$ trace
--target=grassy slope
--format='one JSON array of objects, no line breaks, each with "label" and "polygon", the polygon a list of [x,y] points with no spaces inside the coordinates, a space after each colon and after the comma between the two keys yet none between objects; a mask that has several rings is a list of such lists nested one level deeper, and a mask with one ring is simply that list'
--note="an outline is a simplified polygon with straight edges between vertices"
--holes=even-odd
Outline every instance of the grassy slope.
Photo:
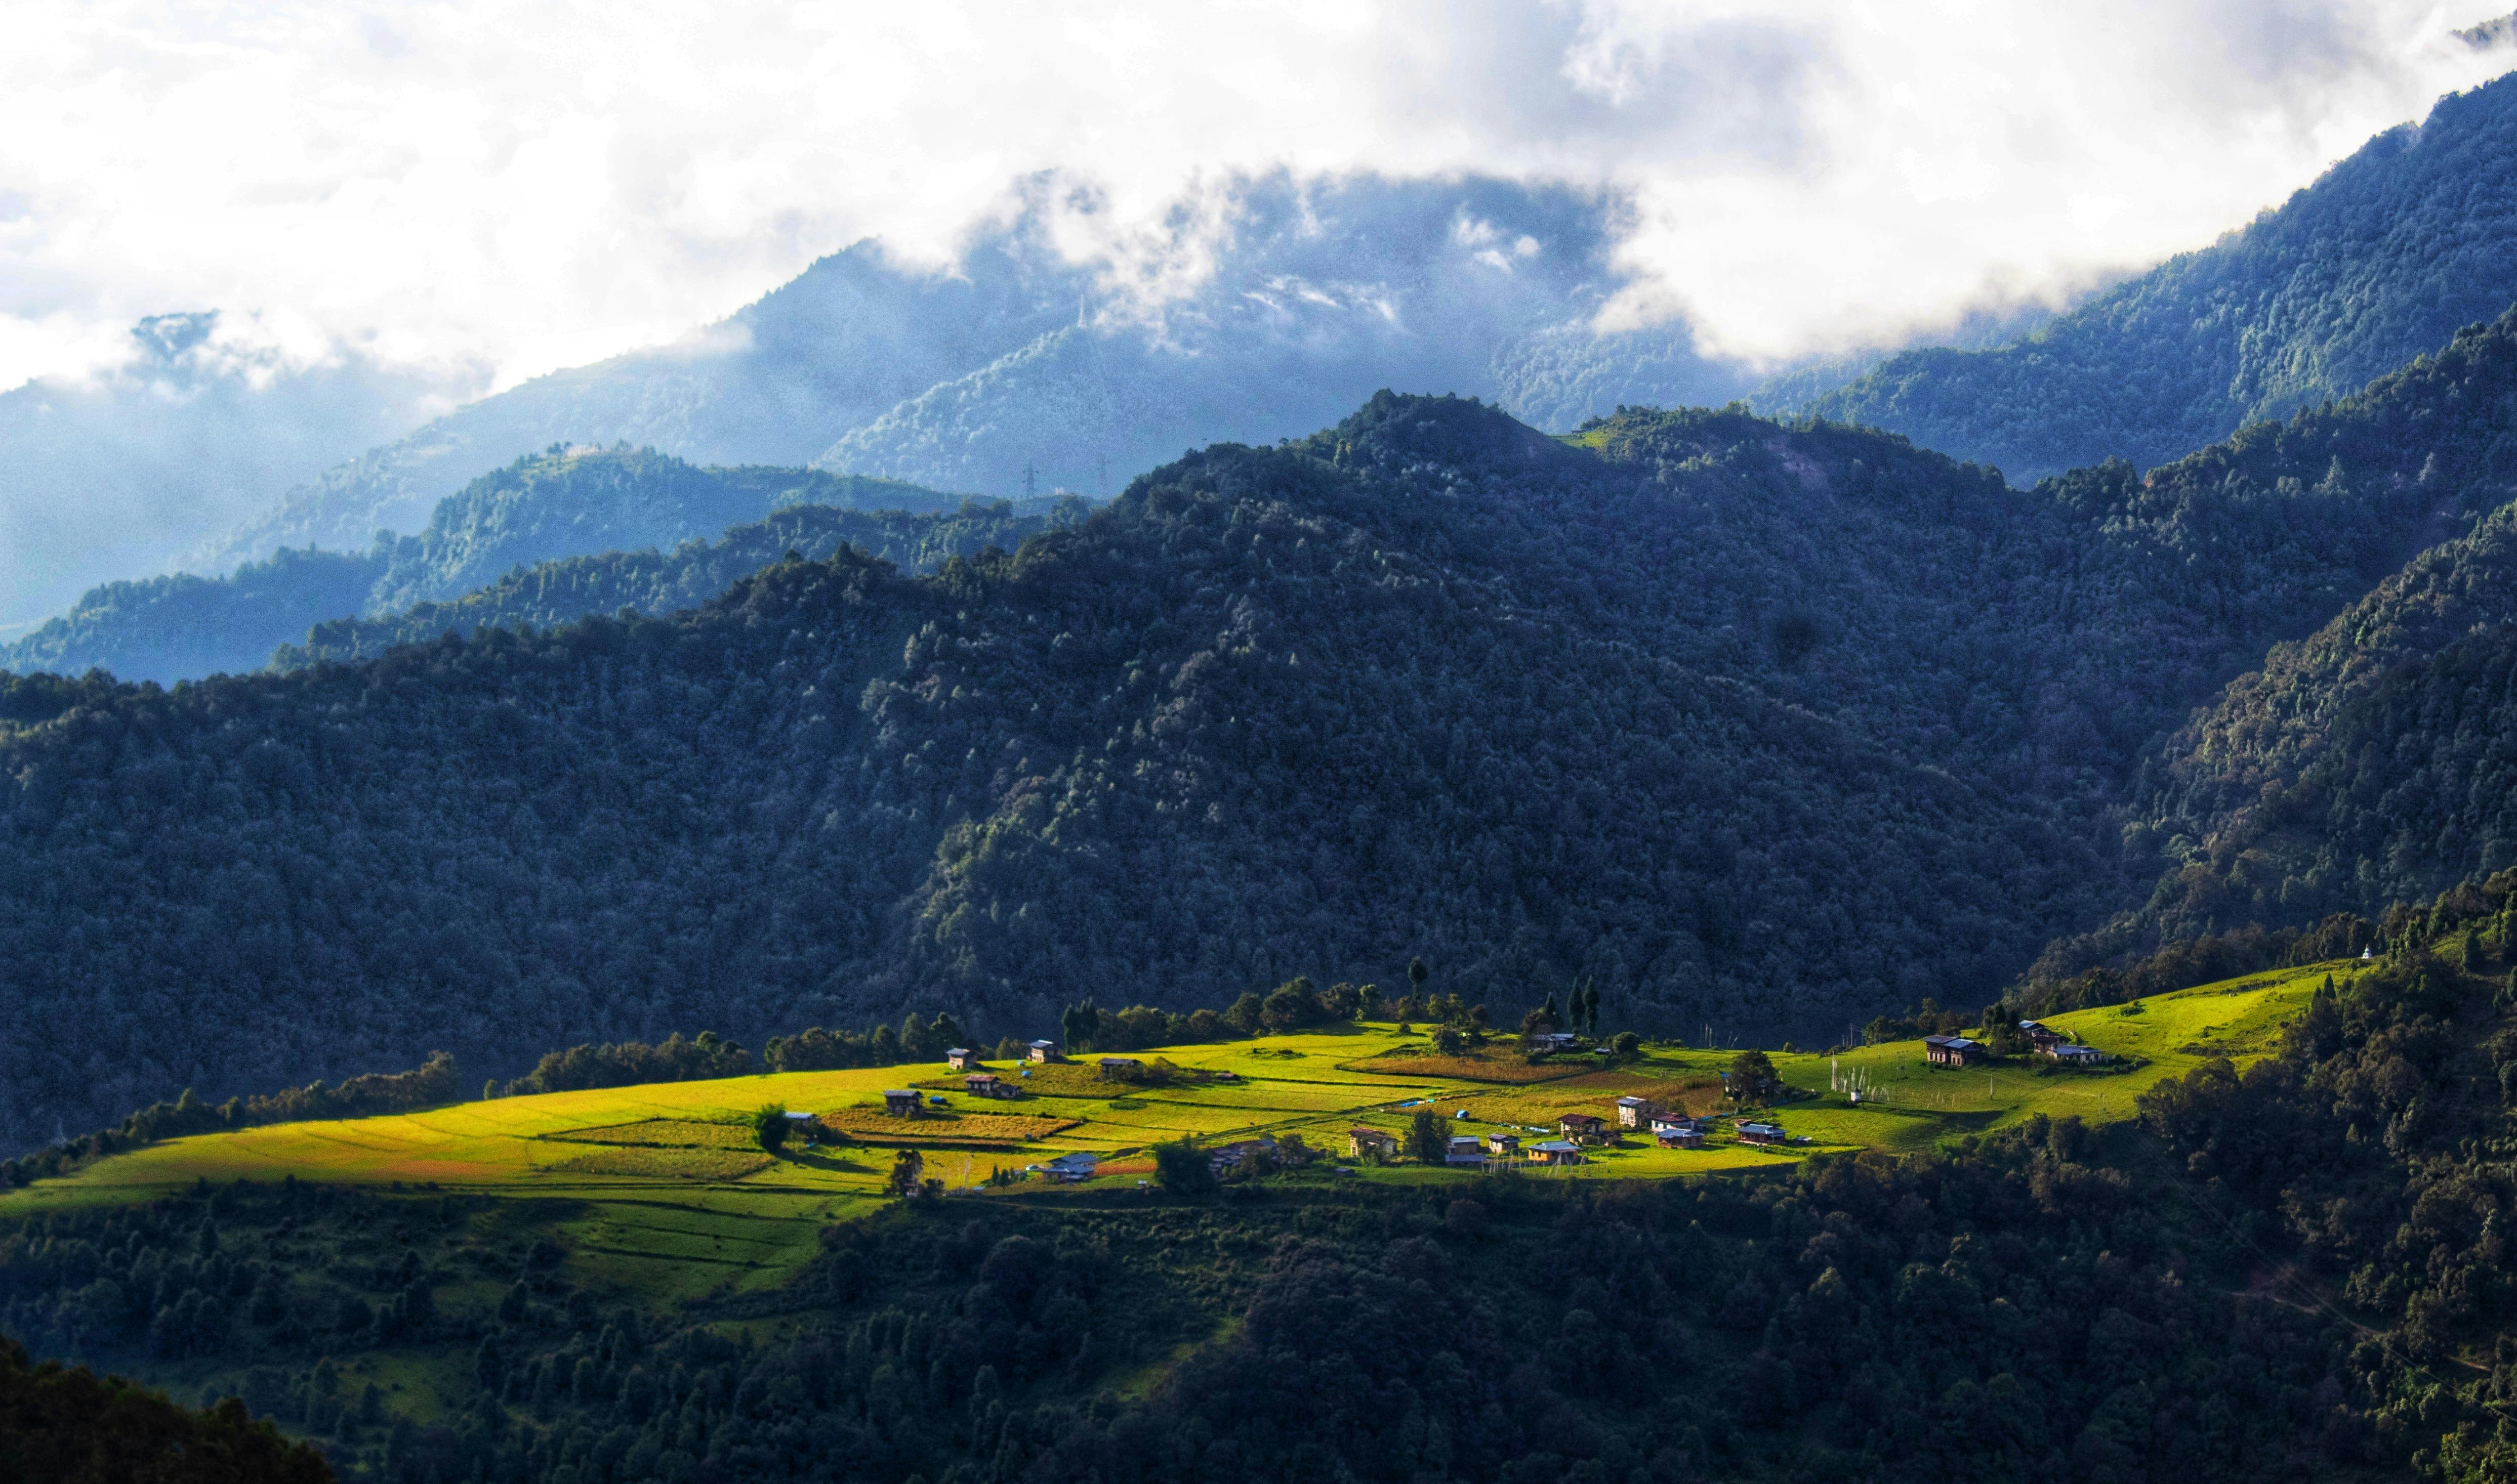
[{"label": "grassy slope", "polygon": [[[0,1197],[0,1221],[76,1206],[152,1199],[209,1182],[300,1180],[406,1191],[410,1221],[438,1207],[426,1190],[501,1198],[462,1216],[451,1242],[516,1250],[545,1236],[559,1240],[566,1283],[656,1311],[782,1287],[818,1252],[829,1222],[877,1210],[893,1148],[863,1141],[832,1155],[790,1155],[736,1180],[594,1174],[550,1167],[599,1145],[549,1137],[650,1120],[737,1121],[768,1101],[820,1112],[878,1103],[885,1087],[957,1085],[939,1067],[919,1066],[646,1085],[470,1103],[414,1115],[278,1125],[161,1143]],[[1004,1104],[949,1095],[957,1109],[1075,1119],[1076,1125],[1022,1147],[954,1149],[927,1138],[928,1171],[959,1185],[1072,1148],[1103,1151],[1105,1176],[1072,1191],[1025,1183],[1020,1199],[1102,1206],[1152,1173],[1146,1144],[1187,1133],[1208,1140],[1290,1131],[1343,1156],[1345,1128],[1358,1122],[1402,1130],[1420,1098],[1461,1130],[1546,1124],[1572,1110],[1610,1115],[1615,1096],[1638,1089],[1700,1112],[1715,1110],[1730,1050],[1655,1048],[1640,1064],[1517,1082],[1375,1073],[1361,1065],[1419,1041],[1386,1025],[1168,1050],[1182,1067],[1236,1071],[1244,1082],[1135,1090],[1099,1083],[1081,1066],[1030,1078],[1035,1094]],[[1707,1151],[1665,1151],[1634,1137],[1551,1179],[1653,1178],[1768,1166],[1849,1147],[1910,1153],[2040,1113],[2113,1120],[2131,1116],[2133,1093],[2221,1054],[2242,1063],[2271,1051],[2277,1033],[2334,964],[2231,980],[2150,1000],[2136,1015],[2108,1007],[2060,1021],[2074,1038],[2126,1058],[2125,1069],[2100,1076],[1929,1069],[1910,1040],[1827,1056],[1772,1053],[1785,1081],[1819,1094],[1768,1116],[1814,1144],[1788,1150],[1752,1149],[1719,1135]],[[342,1358],[350,1392],[375,1381],[392,1415],[443,1422],[469,1393],[470,1346],[434,1343],[377,1348]],[[150,1364],[149,1378],[183,1395],[238,1392],[247,1377],[226,1356]],[[505,1280],[472,1276],[441,1284],[440,1306],[485,1313],[497,1303]],[[1400,1185],[1476,1181],[1477,1174],[1400,1164],[1359,1168],[1353,1179]],[[1828,1093],[1829,1073],[1862,1069],[1883,1100],[1855,1107]],[[803,1314],[712,1322],[768,1340],[793,1331]],[[1344,1179],[1315,1166],[1305,1184]],[[1144,1366],[1139,1387],[1167,1367]]]},{"label": "grassy slope", "polygon": [[[1056,1117],[1075,1125],[1023,1144],[956,1137],[953,1121],[921,1122],[900,1141],[881,1134],[834,1151],[789,1152],[760,1171],[729,1180],[692,1175],[557,1169],[599,1146],[553,1136],[657,1119],[737,1121],[766,1102],[813,1112],[875,1105],[885,1087],[953,1085],[931,1066],[788,1074],[519,1097],[367,1120],[284,1124],[168,1141],[0,1198],[0,1217],[102,1201],[154,1198],[197,1181],[303,1179],[568,1200],[589,1212],[575,1233],[580,1247],[624,1260],[695,1258],[729,1267],[746,1283],[767,1281],[810,1253],[813,1228],[877,1199],[897,1141],[924,1148],[930,1172],[959,1187],[1072,1149],[1103,1152],[1124,1180],[1150,1144],[1186,1135],[1206,1140],[1299,1133],[1315,1146],[1343,1154],[1344,1129],[1358,1123],[1401,1130],[1421,1099],[1463,1131],[1548,1124],[1564,1112],[1611,1113],[1614,1097],[1637,1090],[1711,1112],[1731,1051],[1659,1048],[1629,1068],[1569,1073],[1536,1083],[1375,1072],[1364,1065],[1407,1043],[1386,1025],[1166,1050],[1183,1068],[1236,1071],[1243,1081],[1133,1089],[1097,1082],[1081,1067],[1033,1078],[1022,1100],[996,1104],[948,1093],[957,1112]],[[1819,1095],[1771,1115],[1817,1149],[1916,1150],[2040,1113],[2108,1122],[2130,1117],[2135,1093],[2219,1054],[2242,1062],[2271,1051],[2277,1030],[2335,965],[2315,965],[2204,986],[2132,1006],[2082,1012],[2056,1022],[2070,1035],[2116,1056],[2116,1070],[2094,1076],[2018,1064],[1961,1072],[1926,1066],[1914,1041],[1860,1048],[1837,1056],[1774,1053],[1783,1080]],[[1779,1163],[1806,1153],[1739,1147],[1719,1136],[1710,1150],[1686,1152],[1636,1146],[1602,1151],[1579,1177],[1671,1175]],[[1828,1090],[1831,1075],[1864,1072],[1875,1099],[1853,1105]],[[1404,1166],[1360,1168],[1358,1178],[1404,1181],[1452,1175]]]}]

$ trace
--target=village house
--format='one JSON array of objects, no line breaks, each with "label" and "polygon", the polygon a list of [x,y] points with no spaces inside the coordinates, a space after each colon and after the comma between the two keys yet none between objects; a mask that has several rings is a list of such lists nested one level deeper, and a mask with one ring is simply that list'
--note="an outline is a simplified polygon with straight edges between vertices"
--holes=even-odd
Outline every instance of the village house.
[{"label": "village house", "polygon": [[1100,1156],[1096,1153],[1079,1151],[1060,1156],[1043,1165],[1030,1167],[1052,1178],[1070,1183],[1080,1182],[1095,1173]]},{"label": "village house", "polygon": [[2032,1050],[2039,1053],[2050,1052],[2053,1047],[2065,1039],[2058,1032],[2036,1020],[2021,1020],[2018,1029]]},{"label": "village house", "polygon": [[921,1098],[919,1093],[913,1089],[890,1089],[883,1092],[886,1115],[897,1117],[914,1118],[921,1115]]},{"label": "village house", "polygon": [[1480,1139],[1472,1135],[1456,1135],[1448,1138],[1445,1159],[1446,1166],[1482,1166],[1485,1161],[1485,1155]]},{"label": "village house", "polygon": [[1586,1159],[1574,1143],[1564,1140],[1551,1140],[1532,1145],[1529,1155],[1535,1163],[1545,1166],[1569,1166],[1584,1163]]},{"label": "village house", "polygon": [[1927,1059],[1932,1065],[1948,1066],[1966,1066],[1981,1060],[1986,1051],[1983,1043],[1961,1037],[1931,1036],[1924,1039]]},{"label": "village house", "polygon": [[1048,1039],[1036,1039],[1026,1046],[1026,1058],[1034,1064],[1048,1064],[1060,1060],[1058,1042]]},{"label": "village house", "polygon": [[1484,1138],[1485,1147],[1490,1154],[1499,1158],[1509,1158],[1518,1153],[1519,1141],[1517,1135],[1504,1130],[1492,1130]]},{"label": "village house", "polygon": [[1577,1044],[1577,1038],[1569,1033],[1538,1033],[1529,1037],[1529,1044],[1534,1049],[1554,1052],[1572,1049]]},{"label": "village house", "polygon": [[969,1095],[992,1098],[1012,1098],[1020,1095],[1018,1086],[993,1073],[976,1072],[966,1075],[964,1081],[965,1091]]},{"label": "village house", "polygon": [[1139,1058],[1120,1056],[1105,1056],[1098,1060],[1098,1076],[1103,1080],[1123,1081],[1142,1070],[1143,1064]]},{"label": "village house", "polygon": [[1349,1148],[1351,1157],[1359,1159],[1375,1156],[1386,1158],[1396,1156],[1399,1147],[1397,1138],[1387,1131],[1363,1125],[1356,1125],[1349,1128]]},{"label": "village house", "polygon": [[948,1049],[947,1054],[948,1069],[955,1071],[969,1071],[977,1064],[977,1053],[969,1047]]},{"label": "village house", "polygon": [[1660,1111],[1659,1106],[1653,1101],[1639,1096],[1629,1095],[1618,1098],[1615,1103],[1618,1124],[1624,1128],[1646,1128],[1652,1116]]},{"label": "village house", "polygon": [[1575,1113],[1562,1116],[1559,1121],[1559,1131],[1565,1138],[1580,1142],[1596,1142],[1605,1139],[1607,1124],[1605,1120],[1591,1115]]},{"label": "village house", "polygon": [[1771,1124],[1756,1122],[1744,1122],[1736,1125],[1736,1134],[1740,1142],[1759,1145],[1777,1145],[1786,1142],[1787,1136],[1782,1128]]},{"label": "village house", "polygon": [[1658,1112],[1648,1119],[1649,1127],[1657,1143],[1664,1147],[1698,1149],[1705,1147],[1705,1128],[1699,1121],[1683,1113]]},{"label": "village house", "polygon": [[1272,1136],[1237,1141],[1216,1147],[1210,1151],[1210,1166],[1217,1174],[1243,1167],[1263,1167],[1273,1162],[1277,1146]]},{"label": "village house", "polygon": [[2057,1061],[2075,1066],[2093,1066],[2105,1062],[2105,1053],[2096,1048],[2084,1045],[2059,1041],[2048,1049],[2048,1054]]}]

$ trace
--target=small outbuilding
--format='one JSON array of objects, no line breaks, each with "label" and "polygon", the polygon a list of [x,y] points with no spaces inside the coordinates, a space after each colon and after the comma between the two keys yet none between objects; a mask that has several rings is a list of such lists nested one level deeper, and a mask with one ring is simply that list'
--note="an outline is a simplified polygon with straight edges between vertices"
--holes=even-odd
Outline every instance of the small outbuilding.
[{"label": "small outbuilding", "polygon": [[989,1072],[972,1072],[964,1078],[965,1092],[973,1096],[992,1098],[1012,1098],[1018,1096],[1020,1090],[1015,1083]]},{"label": "small outbuilding", "polygon": [[912,1118],[921,1116],[921,1095],[914,1089],[888,1089],[883,1094],[886,1114],[890,1116]]},{"label": "small outbuilding", "polygon": [[1127,1080],[1142,1070],[1144,1064],[1139,1058],[1121,1056],[1105,1056],[1098,1060],[1098,1076],[1103,1080]]}]

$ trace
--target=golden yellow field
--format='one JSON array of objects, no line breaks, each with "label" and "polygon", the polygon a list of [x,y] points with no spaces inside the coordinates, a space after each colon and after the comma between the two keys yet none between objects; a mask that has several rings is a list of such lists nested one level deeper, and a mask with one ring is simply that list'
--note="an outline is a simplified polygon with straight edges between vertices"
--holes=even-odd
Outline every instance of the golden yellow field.
[{"label": "golden yellow field", "polygon": [[[576,1200],[618,1213],[618,1202],[686,1209],[718,1218],[819,1223],[878,1196],[898,1147],[921,1147],[928,1175],[963,1189],[1074,1150],[1098,1152],[1110,1163],[1104,1183],[1143,1179],[1156,1142],[1296,1135],[1346,1165],[1347,1128],[1359,1124],[1402,1132],[1419,1108],[1429,1108],[1456,1133],[1511,1125],[1532,1143],[1564,1113],[1584,1110],[1613,1119],[1613,1098],[1634,1091],[1699,1113],[1716,1111],[1731,1050],[1653,1047],[1639,1063],[1611,1070],[1531,1069],[1514,1054],[1494,1066],[1552,1074],[1534,1084],[1473,1063],[1474,1077],[1439,1076],[1421,1039],[1384,1025],[1156,1051],[1190,1071],[1233,1071],[1237,1081],[1189,1079],[1152,1088],[1101,1081],[1087,1067],[1037,1068],[1017,1100],[996,1101],[946,1091],[950,1117],[894,1120],[880,1112],[880,1092],[907,1085],[957,1086],[929,1066],[773,1075],[480,1101],[397,1117],[283,1124],[165,1141],[0,1197],[0,1214],[150,1195],[198,1181],[304,1179]],[[2331,965],[2206,985],[2141,1004],[2059,1017],[2066,1034],[2123,1058],[2105,1075],[2020,1064],[1993,1071],[1930,1069],[1913,1041],[1861,1048],[1837,1055],[1772,1054],[1784,1081],[1816,1096],[1788,1103],[1770,1117],[1809,1144],[1780,1149],[1744,1147],[1720,1134],[1706,1151],[1661,1150],[1635,1133],[1564,1177],[1666,1176],[1777,1164],[1828,1149],[1912,1150],[2040,1113],[2111,1120],[2132,1116],[2134,1094],[2211,1056],[2260,1057]],[[770,1102],[816,1114],[872,1143],[763,1154],[750,1138],[749,1113]],[[1408,1181],[1476,1176],[1405,1165],[1361,1166],[1352,1178]],[[645,1231],[653,1213],[603,1217]],[[1867,1088],[1857,1104],[1843,1090],[1857,1078]]]}]

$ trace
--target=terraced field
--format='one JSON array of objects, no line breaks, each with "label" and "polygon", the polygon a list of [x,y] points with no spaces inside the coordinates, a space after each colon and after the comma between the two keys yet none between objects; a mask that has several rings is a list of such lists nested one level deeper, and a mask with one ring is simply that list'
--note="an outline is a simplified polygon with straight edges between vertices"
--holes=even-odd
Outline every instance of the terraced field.
[{"label": "terraced field", "polygon": [[[898,1146],[920,1148],[928,1174],[962,1189],[1073,1150],[1103,1155],[1102,1186],[1147,1178],[1152,1145],[1184,1136],[1206,1141],[1295,1134],[1343,1161],[1351,1125],[1402,1131],[1420,1108],[1430,1108],[1456,1132],[1546,1128],[1570,1111],[1611,1115],[1614,1098],[1632,1091],[1699,1113],[1717,1112],[1730,1050],[1653,1047],[1636,1064],[1605,1070],[1585,1060],[1532,1069],[1514,1053],[1484,1060],[1427,1057],[1423,1039],[1382,1025],[1161,1051],[1189,1076],[1154,1087],[1101,1081],[1090,1067],[999,1068],[1024,1089],[1016,1100],[974,1099],[929,1067],[771,1075],[482,1101],[404,1116],[278,1125],[168,1141],[0,1197],[0,1215],[151,1196],[198,1181],[303,1179],[547,1198],[573,1203],[575,1238],[593,1260],[624,1265],[697,1263],[709,1284],[765,1282],[805,1255],[818,1226],[877,1199]],[[2060,1017],[2064,1033],[2117,1058],[2109,1070],[2088,1074],[2036,1063],[1962,1071],[1929,1068],[1912,1041],[1835,1055],[1773,1054],[1784,1081],[1811,1094],[1770,1116],[1805,1144],[1779,1149],[1738,1145],[1720,1133],[1705,1151],[1660,1150],[1634,1136],[1555,1178],[1659,1177],[1778,1164],[1829,1149],[1915,1150],[2039,1113],[2108,1120],[2131,1117],[2136,1092],[2220,1054],[2241,1061],[2264,1054],[2332,964],[2209,985],[2138,1004]],[[765,1102],[816,1113],[849,1132],[852,1143],[768,1155],[752,1145],[747,1119]],[[945,1091],[945,1116],[896,1120],[881,1112],[880,1092],[914,1082]],[[1317,1177],[1414,1182],[1477,1176],[1401,1164]]]}]

